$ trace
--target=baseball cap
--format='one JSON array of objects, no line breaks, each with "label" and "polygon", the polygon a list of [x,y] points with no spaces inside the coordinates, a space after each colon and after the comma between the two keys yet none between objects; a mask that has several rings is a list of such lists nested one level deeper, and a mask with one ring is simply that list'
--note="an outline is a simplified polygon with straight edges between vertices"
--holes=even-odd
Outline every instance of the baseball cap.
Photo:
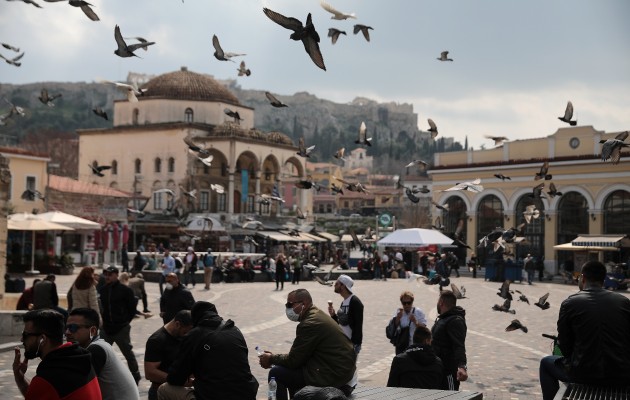
[{"label": "baseball cap", "polygon": [[188,246],[187,251],[190,252],[194,251],[193,247],[189,247]]},{"label": "baseball cap", "polygon": [[114,273],[118,274],[119,272],[119,271],[116,267],[112,266],[108,266],[104,271],[106,273]]},{"label": "baseball cap", "polygon": [[354,283],[353,279],[348,276],[348,275],[343,274],[338,277],[337,281],[344,285],[350,292],[352,292],[352,288]]}]

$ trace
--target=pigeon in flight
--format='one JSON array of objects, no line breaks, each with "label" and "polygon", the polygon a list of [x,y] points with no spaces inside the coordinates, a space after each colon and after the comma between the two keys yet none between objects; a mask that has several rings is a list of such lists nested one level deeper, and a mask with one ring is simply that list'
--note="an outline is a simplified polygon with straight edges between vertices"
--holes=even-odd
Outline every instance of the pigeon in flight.
[{"label": "pigeon in flight", "polygon": [[209,155],[205,157],[203,157],[197,156],[197,159],[207,166],[210,167],[214,157],[213,155]]},{"label": "pigeon in flight", "polygon": [[40,95],[38,98],[42,104],[44,104],[48,106],[49,107],[53,107],[56,105],[52,102],[56,99],[62,97],[62,94],[57,94],[50,96],[49,95],[47,89],[43,88],[45,89],[41,89]]},{"label": "pigeon in flight", "polygon": [[319,192],[320,188],[321,189],[319,185],[313,181],[312,175],[308,175],[305,179],[295,182],[295,186],[300,189],[312,189],[312,188]]},{"label": "pigeon in flight", "polygon": [[429,118],[428,121],[429,127],[428,131],[431,132],[431,138],[434,139],[438,134],[438,129],[436,125],[433,120]]},{"label": "pigeon in flight", "polygon": [[270,103],[273,107],[279,108],[283,107],[287,107],[289,106],[283,103],[273,95],[269,92],[265,92],[265,94]]},{"label": "pigeon in flight", "polygon": [[106,112],[100,107],[96,107],[92,109],[92,110],[94,114],[106,120],[108,120],[108,116]]},{"label": "pigeon in flight", "polygon": [[295,41],[302,41],[305,50],[309,55],[314,64],[325,71],[326,69],[323,58],[318,43],[320,42],[320,38],[314,27],[310,12],[307,17],[306,24],[305,26],[298,19],[291,17],[286,17],[267,8],[262,8],[266,16],[276,23],[285,28],[294,31],[290,36],[290,38]]},{"label": "pigeon in flight", "polygon": [[506,299],[511,301],[513,298],[510,289],[510,282],[509,280],[505,280],[502,285],[497,294],[498,295],[502,298]]},{"label": "pigeon in flight", "polygon": [[2,126],[6,125],[6,121],[13,115],[13,113],[11,109],[9,112],[4,114],[0,114],[0,126]]},{"label": "pigeon in flight", "polygon": [[457,183],[456,185],[449,188],[442,190],[445,191],[451,191],[466,190],[475,193],[479,193],[483,191],[484,189],[482,185],[480,184],[481,182],[480,178],[478,178],[473,181],[469,182]]},{"label": "pigeon in flight", "polygon": [[10,101],[8,99],[4,98],[5,102],[7,102],[11,107],[9,118],[12,115],[19,115],[22,117],[23,117],[27,114],[25,114],[25,110],[23,107],[17,106]]},{"label": "pigeon in flight", "polygon": [[537,210],[535,205],[528,205],[523,213],[525,219],[527,223],[531,223],[532,219],[538,219],[540,216],[540,212],[538,209]]},{"label": "pigeon in flight", "polygon": [[193,189],[189,191],[186,190],[183,186],[179,185],[180,190],[184,196],[185,196],[191,199],[196,199],[196,195],[197,191],[196,189]]},{"label": "pigeon in flight", "polygon": [[92,165],[93,164],[88,164],[93,174],[98,176],[100,177],[104,177],[105,175],[101,172],[112,168],[111,166],[99,166],[98,164]]},{"label": "pigeon in flight", "polygon": [[255,220],[249,220],[251,221],[246,221],[242,226],[243,229],[262,230],[264,229],[264,226],[262,222]]},{"label": "pigeon in flight", "polygon": [[444,204],[442,205],[432,200],[432,204],[437,208],[442,211],[447,212],[449,211],[449,206],[448,204]]},{"label": "pigeon in flight", "polygon": [[347,189],[352,192],[367,193],[365,194],[369,193],[363,185],[359,182],[353,183],[334,176],[333,177],[333,178],[345,184]]},{"label": "pigeon in flight", "polygon": [[315,146],[316,145],[314,145],[307,147],[305,145],[304,139],[303,137],[299,139],[299,150],[296,154],[300,156],[305,158],[309,158],[310,157],[310,153],[314,150]]},{"label": "pigeon in flight", "polygon": [[342,147],[335,152],[334,157],[335,158],[345,161],[344,155],[345,151],[345,149],[346,148]]},{"label": "pigeon in flight", "polygon": [[613,139],[604,140],[600,140],[600,143],[603,143],[601,156],[603,161],[611,160],[612,164],[618,164],[620,160],[622,148],[626,147],[630,147],[630,144],[624,143],[630,132],[626,131],[619,134]]},{"label": "pigeon in flight", "polygon": [[535,180],[539,180],[543,179],[546,180],[550,180],[552,179],[552,175],[548,174],[549,165],[549,161],[545,161],[541,167],[539,172],[535,174]]},{"label": "pigeon in flight", "polygon": [[359,31],[363,33],[364,38],[370,43],[370,39],[369,30],[373,30],[372,26],[368,26],[360,24],[356,24],[353,29],[353,33],[356,35]]},{"label": "pigeon in flight", "polygon": [[136,40],[141,43],[146,45],[141,47],[144,51],[148,51],[148,45],[145,43],[150,43],[145,38],[141,37],[126,37],[123,39],[128,40]]},{"label": "pigeon in flight", "polygon": [[214,55],[217,60],[224,61],[230,61],[234,62],[234,60],[231,60],[232,57],[243,56],[247,55],[246,54],[238,53],[224,52],[220,45],[218,37],[214,34],[212,38],[212,43],[215,50]]},{"label": "pigeon in flight", "polygon": [[425,170],[428,165],[428,163],[422,160],[418,159],[414,160],[405,166],[405,168],[413,167],[415,165],[420,167]]},{"label": "pigeon in flight", "polygon": [[492,308],[493,310],[498,311],[514,314],[516,313],[516,311],[510,309],[511,305],[511,300],[507,299],[506,299],[502,305],[499,305],[495,304]]},{"label": "pigeon in flight", "polygon": [[115,40],[117,44],[118,48],[114,52],[117,56],[124,58],[134,56],[139,57],[133,53],[136,49],[143,48],[155,44],[155,42],[146,42],[127,45],[122,36],[120,29],[117,24],[115,27]]},{"label": "pigeon in flight", "polygon": [[544,187],[544,182],[543,182],[533,188],[532,193],[526,195],[534,199],[542,200],[544,198],[546,198],[543,193]]},{"label": "pigeon in flight", "polygon": [[466,298],[465,295],[465,291],[463,292],[453,283],[451,283],[451,289],[457,300]]},{"label": "pigeon in flight", "polygon": [[[98,21],[100,20],[96,13],[92,10],[90,6],[94,7],[93,5],[82,0],[69,0],[68,3],[72,6],[81,8],[81,9],[88,18],[93,21]],[[65,1],[67,0],[43,0],[49,2],[56,2]]]},{"label": "pigeon in flight", "polygon": [[335,9],[329,4],[322,0],[320,3],[321,7],[325,10],[333,14],[333,16],[331,16],[331,19],[338,20],[347,20],[345,19],[351,18],[356,19],[356,15],[353,13],[349,14],[341,12]]},{"label": "pigeon in flight", "polygon": [[573,106],[571,102],[572,101],[568,101],[565,111],[564,116],[560,117],[558,117],[558,119],[564,122],[569,124],[570,126],[574,126],[577,124],[577,120],[572,121],[571,119],[573,116]]},{"label": "pigeon in flight", "polygon": [[420,198],[416,196],[410,188],[406,187],[405,189],[405,193],[409,200],[413,203],[418,203],[420,200]]},{"label": "pigeon in flight", "polygon": [[314,276],[314,280],[323,285],[330,286],[331,286],[335,283],[331,281],[330,280],[333,270],[338,266],[333,266],[329,271],[324,277],[323,279],[315,275]]},{"label": "pigeon in flight", "polygon": [[333,195],[338,194],[344,195],[343,191],[342,187],[338,187],[333,183],[332,182],[330,190]]},{"label": "pigeon in flight", "polygon": [[102,83],[113,84],[118,89],[126,93],[128,101],[134,103],[138,102],[137,96],[141,96],[144,95],[145,90],[139,89],[136,84],[129,84],[105,80],[101,80],[98,82]]},{"label": "pigeon in flight", "polygon": [[547,192],[551,198],[555,197],[556,196],[562,196],[563,193],[558,191],[557,190],[555,184],[552,182],[551,182],[549,187],[549,191]]},{"label": "pigeon in flight", "polygon": [[517,319],[515,319],[511,321],[511,322],[505,329],[506,332],[513,331],[519,329],[526,333],[528,332],[528,328],[526,326],[522,325],[520,321]]},{"label": "pigeon in flight", "polygon": [[486,138],[494,141],[495,146],[498,146],[503,144],[503,142],[508,140],[508,138],[503,136],[497,136],[485,135]]},{"label": "pigeon in flight", "polygon": [[36,198],[38,198],[45,201],[45,197],[38,190],[30,189],[27,188],[21,195],[21,199],[23,200],[30,201],[35,201]]},{"label": "pigeon in flight", "polygon": [[498,173],[500,174],[494,174],[495,177],[502,180],[503,181],[507,180],[511,180],[511,178],[502,174]]},{"label": "pigeon in flight", "polygon": [[549,296],[549,293],[546,293],[546,294],[539,298],[539,300],[534,304],[543,310],[549,309],[550,307],[550,303],[546,301]]},{"label": "pigeon in flight", "polygon": [[230,117],[232,117],[237,124],[240,124],[240,121],[244,120],[240,117],[238,111],[232,111],[232,110],[228,108],[224,108],[224,113]]},{"label": "pigeon in flight", "polygon": [[189,138],[184,138],[183,140],[189,148],[189,152],[191,152],[199,157],[206,157],[210,155],[210,152],[204,148],[196,144]]},{"label": "pigeon in flight", "polygon": [[144,210],[148,204],[150,199],[146,199],[143,203],[138,206],[137,208],[129,207],[127,209],[128,214],[132,214],[138,216],[136,217],[141,217],[145,216]]},{"label": "pigeon in flight", "polygon": [[530,303],[528,298],[521,292],[517,290],[514,291],[519,294],[519,296],[518,300],[527,303],[529,305]]},{"label": "pigeon in flight", "polygon": [[372,137],[368,138],[366,137],[367,133],[367,130],[365,122],[362,122],[360,126],[359,133],[357,140],[355,140],[355,144],[366,144],[367,146],[371,146]]},{"label": "pigeon in flight", "polygon": [[25,53],[24,52],[13,58],[8,58],[0,54],[0,58],[4,59],[7,64],[13,65],[17,67],[19,67],[21,66],[21,62],[17,62],[24,56]]},{"label": "pigeon in flight", "polygon": [[328,33],[328,37],[330,37],[333,45],[336,44],[337,41],[341,33],[342,34],[346,35],[346,32],[335,28],[329,28]]},{"label": "pigeon in flight", "polygon": [[299,207],[296,208],[296,213],[297,219],[306,219],[306,217],[305,215]]},{"label": "pigeon in flight", "polygon": [[251,70],[247,68],[246,69],[246,65],[244,61],[241,61],[239,68],[237,70],[238,72],[238,76],[250,76],[251,74]]},{"label": "pigeon in flight", "polygon": [[1,46],[9,50],[11,50],[17,53],[19,53],[20,49],[13,46],[9,44],[5,43],[0,43]]},{"label": "pigeon in flight", "polygon": [[[26,4],[31,4],[36,7],[38,8],[42,8],[39,4],[32,0],[18,0],[17,1],[21,1],[25,3]],[[9,1],[16,1],[16,0],[6,0]]]},{"label": "pigeon in flight", "polygon": [[437,58],[437,60],[442,61],[453,61],[453,59],[449,58],[448,57],[449,51],[442,51],[440,57]]},{"label": "pigeon in flight", "polygon": [[154,191],[153,194],[158,194],[165,193],[172,198],[175,197],[175,193],[173,190],[166,188],[162,188],[164,189],[159,189]]},{"label": "pigeon in flight", "polygon": [[432,228],[441,231],[443,231],[446,227],[442,224],[441,219],[438,215],[435,220],[433,226],[432,224]]},{"label": "pigeon in flight", "polygon": [[219,194],[224,194],[225,192],[225,187],[219,184],[210,184],[210,188],[215,191]]},{"label": "pigeon in flight", "polygon": [[261,198],[262,198],[269,201],[270,200],[271,200],[283,203],[286,201],[280,197],[275,195],[261,194]]}]

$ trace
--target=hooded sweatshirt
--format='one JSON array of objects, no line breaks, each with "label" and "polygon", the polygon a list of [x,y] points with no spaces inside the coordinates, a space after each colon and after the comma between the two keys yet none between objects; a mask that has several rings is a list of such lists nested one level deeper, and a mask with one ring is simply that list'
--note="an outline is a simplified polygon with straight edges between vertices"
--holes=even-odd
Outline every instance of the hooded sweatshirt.
[{"label": "hooded sweatshirt", "polygon": [[424,389],[440,389],[444,386],[442,382],[443,376],[443,368],[442,361],[436,356],[433,348],[429,345],[415,344],[415,343],[402,353],[399,354],[393,359],[387,384],[388,387],[421,388]]},{"label": "hooded sweatshirt", "polygon": [[465,342],[467,328],[465,318],[465,310],[459,306],[456,306],[451,309],[439,315],[435,323],[432,328],[432,345],[437,356],[442,360],[445,374],[452,374],[456,372],[458,367],[466,365],[467,361],[466,357]]}]

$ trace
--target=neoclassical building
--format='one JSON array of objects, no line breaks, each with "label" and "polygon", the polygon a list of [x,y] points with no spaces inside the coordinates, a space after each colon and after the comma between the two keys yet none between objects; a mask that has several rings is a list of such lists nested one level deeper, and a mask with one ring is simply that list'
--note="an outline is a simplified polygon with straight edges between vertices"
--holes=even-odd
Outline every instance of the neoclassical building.
[{"label": "neoclassical building", "polygon": [[[256,202],[256,194],[271,193],[276,185],[282,195],[286,185],[282,181],[285,176],[305,176],[305,160],[296,154],[297,148],[287,135],[277,132],[262,132],[254,128],[254,110],[241,104],[233,94],[210,76],[195,73],[183,67],[178,71],[164,74],[151,79],[143,87],[147,91],[134,102],[119,100],[114,102],[113,128],[79,130],[79,179],[104,185],[134,194],[134,205],[142,204],[143,200],[149,200],[144,211],[150,216],[162,216],[175,205],[180,214],[197,213],[208,214],[228,223],[247,213],[278,214],[281,207],[274,202],[267,206],[262,206]],[[188,148],[183,139],[188,139],[208,151],[214,157],[210,166],[204,165]],[[296,203],[310,214],[310,191],[300,191]],[[104,178],[93,174],[89,165],[109,165],[111,169],[103,171]],[[226,109],[237,112],[242,120],[238,121],[224,113]],[[226,189],[223,194],[211,189],[211,184],[220,184]],[[171,189],[176,195],[174,199],[166,193],[154,193],[160,189]],[[196,189],[195,198],[184,195]]]},{"label": "neoclassical building", "polygon": [[[464,239],[474,250],[479,240],[496,227],[508,228],[518,226],[523,220],[526,206],[534,204],[541,215],[526,226],[524,243],[516,246],[517,258],[527,253],[544,257],[546,270],[553,272],[572,253],[554,249],[555,245],[567,243],[581,235],[617,234],[621,236],[630,234],[630,152],[622,153],[621,163],[615,165],[601,160],[601,139],[614,138],[619,132],[608,133],[596,130],[591,126],[562,128],[548,137],[510,141],[492,149],[435,154],[435,166],[429,173],[433,179],[433,201],[449,205],[449,212],[441,211],[446,233],[453,233],[460,221],[464,221]],[[458,183],[472,181],[480,177],[484,190],[478,194],[468,191],[442,191]],[[545,160],[549,162],[550,180],[534,180]],[[618,254],[605,254],[604,259],[627,260],[629,249],[622,249]],[[542,200],[531,197],[534,186],[545,182]],[[551,196],[547,193],[552,182],[562,195]],[[503,174],[511,179],[497,179],[494,174]]]}]

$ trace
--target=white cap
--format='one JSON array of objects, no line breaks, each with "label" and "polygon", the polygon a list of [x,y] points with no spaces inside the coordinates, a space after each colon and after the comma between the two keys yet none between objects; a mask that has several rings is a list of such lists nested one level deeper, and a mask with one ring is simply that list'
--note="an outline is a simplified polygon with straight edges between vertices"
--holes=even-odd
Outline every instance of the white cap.
[{"label": "white cap", "polygon": [[354,283],[353,279],[348,276],[348,275],[343,274],[338,277],[337,281],[344,285],[350,292],[352,292],[352,288]]}]

